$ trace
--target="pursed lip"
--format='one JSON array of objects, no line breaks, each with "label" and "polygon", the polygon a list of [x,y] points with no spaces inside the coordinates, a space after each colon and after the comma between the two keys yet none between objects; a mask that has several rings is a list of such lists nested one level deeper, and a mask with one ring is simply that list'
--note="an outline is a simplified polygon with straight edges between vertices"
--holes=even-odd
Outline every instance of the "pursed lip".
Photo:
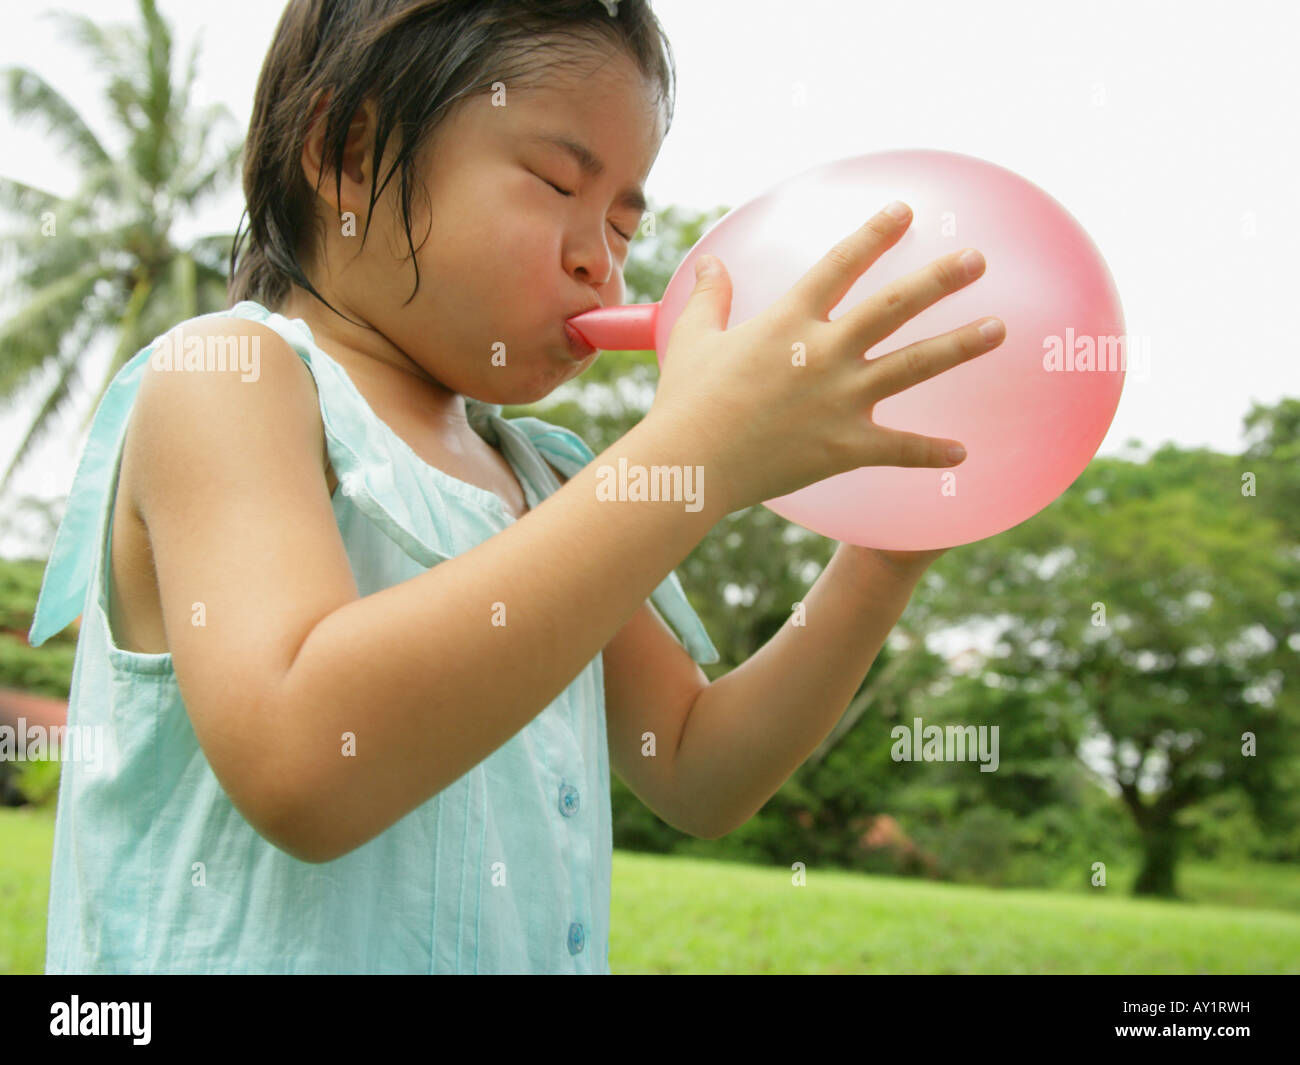
[{"label": "pursed lip", "polygon": [[597,349],[593,346],[571,325],[566,321],[563,326],[568,342],[570,352],[576,360],[581,361],[595,353]]},{"label": "pursed lip", "polygon": [[564,323],[564,330],[569,342],[570,349],[576,358],[585,359],[597,350],[581,333],[580,331],[570,324],[569,319],[603,307],[603,303],[597,300],[565,316]]}]

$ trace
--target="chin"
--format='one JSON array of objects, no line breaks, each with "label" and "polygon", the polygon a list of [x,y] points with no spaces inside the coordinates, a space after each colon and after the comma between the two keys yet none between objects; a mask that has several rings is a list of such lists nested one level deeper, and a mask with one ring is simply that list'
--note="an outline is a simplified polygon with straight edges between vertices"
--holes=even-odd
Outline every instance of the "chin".
[{"label": "chin", "polygon": [[483,391],[478,397],[482,401],[507,406],[525,406],[544,400],[562,385],[578,376],[587,364],[577,363],[565,354],[564,363],[556,364],[553,360],[545,367],[525,378],[504,383],[498,388]]}]

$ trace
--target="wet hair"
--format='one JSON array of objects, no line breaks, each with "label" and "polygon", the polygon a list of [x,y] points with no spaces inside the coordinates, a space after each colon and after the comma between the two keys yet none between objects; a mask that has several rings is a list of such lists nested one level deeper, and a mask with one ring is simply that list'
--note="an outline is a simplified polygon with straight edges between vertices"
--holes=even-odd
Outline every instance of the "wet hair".
[{"label": "wet hair", "polygon": [[[229,304],[253,299],[274,310],[296,283],[340,315],[308,281],[299,255],[312,256],[317,246],[311,223],[323,226],[300,159],[317,101],[326,93],[321,177],[333,171],[339,197],[343,155],[352,118],[367,97],[376,101],[372,181],[363,245],[378,196],[400,168],[400,206],[416,282],[408,302],[419,288],[419,269],[411,236],[411,197],[418,184],[414,169],[437,128],[460,102],[493,91],[497,82],[517,91],[543,84],[549,73],[599,49],[626,53],[656,92],[667,130],[672,120],[675,91],[675,63],[666,35],[646,0],[291,0],[281,17],[259,77],[243,158],[243,181],[248,229],[242,215],[230,256]],[[378,170],[392,133],[398,133],[396,157],[383,177]]]}]

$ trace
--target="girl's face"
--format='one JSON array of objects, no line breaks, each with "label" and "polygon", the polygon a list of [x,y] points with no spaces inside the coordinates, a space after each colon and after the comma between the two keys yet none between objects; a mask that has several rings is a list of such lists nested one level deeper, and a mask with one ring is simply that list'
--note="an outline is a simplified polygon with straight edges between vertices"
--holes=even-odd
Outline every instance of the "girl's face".
[{"label": "girl's face", "polygon": [[[318,270],[326,286],[312,279],[332,303],[376,330],[385,361],[410,360],[407,368],[450,392],[505,405],[535,402],[584,370],[596,356],[574,357],[564,326],[565,319],[592,308],[625,303],[622,269],[645,207],[642,187],[663,137],[663,120],[652,91],[630,59],[619,54],[561,67],[544,88],[526,92],[507,85],[495,95],[479,95],[457,106],[436,132],[417,171],[428,191],[427,203],[418,186],[412,197],[411,237],[420,274],[419,291],[405,304],[415,282],[397,197],[401,177],[395,174],[376,205],[376,217],[364,248],[358,250],[368,192],[361,200],[354,237],[327,232],[325,252],[338,267]],[[321,192],[334,194],[332,176]]]}]

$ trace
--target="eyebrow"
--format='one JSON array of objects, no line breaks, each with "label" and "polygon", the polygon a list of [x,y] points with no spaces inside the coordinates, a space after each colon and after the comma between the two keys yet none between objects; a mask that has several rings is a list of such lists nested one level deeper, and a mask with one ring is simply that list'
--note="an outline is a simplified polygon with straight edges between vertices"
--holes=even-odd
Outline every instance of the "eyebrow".
[{"label": "eyebrow", "polygon": [[[600,177],[605,171],[605,166],[602,160],[586,146],[562,134],[546,132],[541,132],[530,137],[529,141],[549,144],[565,151],[576,161],[584,173],[594,178]],[[639,186],[631,186],[621,191],[617,203],[644,214],[648,207],[643,188]]]}]

